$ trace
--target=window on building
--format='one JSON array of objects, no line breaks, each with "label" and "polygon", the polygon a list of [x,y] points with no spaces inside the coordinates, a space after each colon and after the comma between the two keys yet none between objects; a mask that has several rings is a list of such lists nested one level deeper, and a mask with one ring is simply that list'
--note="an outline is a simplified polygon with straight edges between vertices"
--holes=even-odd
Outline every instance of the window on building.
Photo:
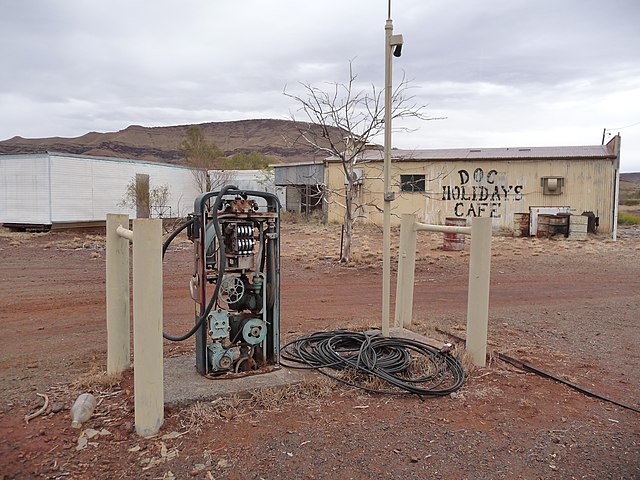
[{"label": "window on building", "polygon": [[425,175],[416,175],[412,174],[410,175],[400,175],[400,190],[403,192],[425,192]]}]

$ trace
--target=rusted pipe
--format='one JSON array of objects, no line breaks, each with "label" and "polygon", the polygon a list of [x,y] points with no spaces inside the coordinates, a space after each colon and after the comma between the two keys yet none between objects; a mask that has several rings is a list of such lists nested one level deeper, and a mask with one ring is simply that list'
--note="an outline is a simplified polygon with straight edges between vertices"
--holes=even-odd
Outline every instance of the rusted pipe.
[{"label": "rusted pipe", "polygon": [[453,233],[458,233],[467,235],[471,235],[471,227],[454,226],[440,225],[433,225],[416,222],[415,225],[415,231],[428,231],[432,232]]},{"label": "rusted pipe", "polygon": [[116,233],[120,236],[129,240],[129,241],[133,242],[134,238],[134,235],[132,230],[126,229],[120,225],[116,228]]}]

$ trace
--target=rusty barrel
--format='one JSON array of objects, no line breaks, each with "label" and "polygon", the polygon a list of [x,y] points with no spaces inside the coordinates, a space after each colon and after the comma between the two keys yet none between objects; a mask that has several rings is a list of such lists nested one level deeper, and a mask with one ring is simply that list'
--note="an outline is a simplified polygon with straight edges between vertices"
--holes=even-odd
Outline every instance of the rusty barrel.
[{"label": "rusty barrel", "polygon": [[539,238],[549,238],[550,234],[549,226],[551,215],[546,215],[538,215],[538,221],[536,235]]},{"label": "rusty barrel", "polygon": [[514,213],[514,227],[513,231],[514,236],[519,237],[528,237],[530,233],[530,225],[529,227],[530,219],[530,213]]},{"label": "rusty barrel", "polygon": [[[444,233],[443,250],[450,251],[459,251],[464,249],[465,241],[465,235],[460,233]],[[450,217],[445,217],[445,225],[450,226],[466,226],[466,218]]]},{"label": "rusty barrel", "polygon": [[560,235],[567,237],[569,234],[569,214],[557,214],[549,218],[549,236]]}]

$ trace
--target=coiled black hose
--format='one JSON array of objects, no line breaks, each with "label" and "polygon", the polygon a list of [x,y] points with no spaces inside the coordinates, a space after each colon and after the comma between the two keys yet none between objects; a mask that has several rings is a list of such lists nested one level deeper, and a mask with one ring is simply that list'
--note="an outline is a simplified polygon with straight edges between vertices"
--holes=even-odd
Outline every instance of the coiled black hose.
[{"label": "coiled black hose", "polygon": [[[415,340],[395,337],[384,337],[378,332],[352,332],[343,330],[324,332],[317,332],[301,337],[286,344],[281,350],[282,364],[291,368],[314,369],[342,383],[374,393],[399,394],[409,393],[421,396],[441,396],[450,394],[462,386],[465,378],[464,370],[459,360],[448,352]],[[329,373],[330,370],[343,371],[348,369],[378,378],[389,384],[389,388],[372,388],[355,381],[347,376]]]}]

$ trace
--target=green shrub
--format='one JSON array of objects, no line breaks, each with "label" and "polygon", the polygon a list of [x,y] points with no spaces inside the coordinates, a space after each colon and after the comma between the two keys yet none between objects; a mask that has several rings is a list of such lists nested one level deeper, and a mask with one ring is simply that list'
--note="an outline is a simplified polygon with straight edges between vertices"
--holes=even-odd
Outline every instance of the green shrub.
[{"label": "green shrub", "polygon": [[640,199],[626,199],[622,201],[623,206],[624,205],[631,206],[635,206],[640,205]]},{"label": "green shrub", "polygon": [[621,225],[636,225],[640,224],[640,217],[637,216],[627,212],[619,212],[618,219],[618,224]]}]

